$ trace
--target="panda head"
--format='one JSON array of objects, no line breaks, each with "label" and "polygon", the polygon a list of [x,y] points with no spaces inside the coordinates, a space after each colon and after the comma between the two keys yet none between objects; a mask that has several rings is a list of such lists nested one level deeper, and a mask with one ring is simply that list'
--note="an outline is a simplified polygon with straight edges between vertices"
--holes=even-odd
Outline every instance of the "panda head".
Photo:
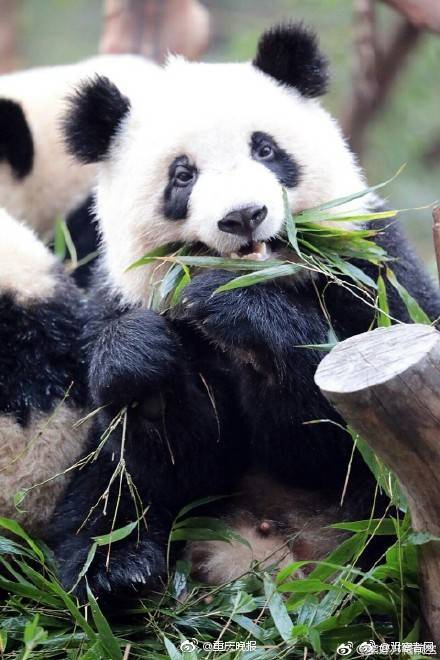
[{"label": "panda head", "polygon": [[244,254],[269,241],[281,231],[284,217],[282,188],[286,189],[292,210],[297,211],[363,188],[361,176],[335,122],[316,100],[325,91],[328,77],[326,60],[318,49],[316,37],[301,26],[288,24],[273,28],[262,35],[253,62],[233,64],[190,63],[180,58],[172,58],[153,84],[132,105],[106,78],[95,78],[77,91],[65,121],[65,133],[69,151],[85,163],[100,162],[96,204],[101,229],[105,264],[112,283],[131,299],[141,299],[146,286],[138,271],[125,272],[128,266],[149,250],[169,241],[200,242],[220,255]]}]

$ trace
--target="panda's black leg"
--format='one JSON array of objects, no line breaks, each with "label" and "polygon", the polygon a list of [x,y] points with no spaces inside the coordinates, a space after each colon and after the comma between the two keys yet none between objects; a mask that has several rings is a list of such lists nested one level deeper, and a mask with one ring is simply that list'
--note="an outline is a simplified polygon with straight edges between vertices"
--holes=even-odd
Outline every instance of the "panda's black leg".
[{"label": "panda's black leg", "polygon": [[[106,341],[99,337],[92,362],[91,382],[97,402],[111,400],[99,413],[97,423],[92,435],[91,446],[96,448],[120,412],[119,423],[105,443],[95,460],[77,473],[56,513],[49,540],[54,547],[63,583],[70,588],[75,584],[87,558],[93,539],[135,522],[139,523],[126,538],[112,543],[110,555],[106,546],[98,547],[86,575],[92,591],[104,601],[157,588],[165,572],[165,551],[172,520],[183,506],[201,497],[229,493],[235,472],[230,468],[240,462],[233,457],[240,447],[233,437],[234,429],[223,399],[225,387],[211,372],[207,379],[199,371],[191,347],[184,347],[164,319],[139,312],[106,329]],[[77,587],[80,597],[85,598],[85,579]]]},{"label": "panda's black leg", "polygon": [[[152,511],[145,512],[145,520],[141,518],[142,508],[129,492],[125,475],[120,492],[119,476],[109,490],[106,503],[104,498],[116,467],[104,456],[90,467],[80,472],[73,480],[54,517],[48,540],[54,550],[62,583],[67,590],[75,586],[75,593],[83,604],[87,601],[86,584],[104,606],[116,597],[120,598],[134,596],[145,590],[156,590],[165,574],[164,548],[167,536],[165,520],[154,520]],[[93,546],[94,538],[108,534],[138,520],[137,524],[128,536],[122,540],[95,547],[94,557],[83,579],[80,572],[85,570],[87,558]]]}]

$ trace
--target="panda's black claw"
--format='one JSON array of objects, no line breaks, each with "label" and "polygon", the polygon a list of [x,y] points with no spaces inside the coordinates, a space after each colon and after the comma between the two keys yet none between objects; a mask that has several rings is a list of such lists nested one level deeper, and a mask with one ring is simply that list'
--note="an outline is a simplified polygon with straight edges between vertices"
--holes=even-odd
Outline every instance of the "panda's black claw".
[{"label": "panda's black claw", "polygon": [[[81,604],[86,604],[88,600],[87,587],[104,609],[113,608],[116,602],[120,603],[135,597],[144,596],[159,589],[166,572],[166,566],[163,552],[153,541],[145,540],[127,546],[123,544],[118,548],[116,543],[110,550],[110,557],[107,562],[108,547],[99,548],[93,561],[86,574],[74,588],[74,594]],[[61,574],[62,582],[68,587],[73,585],[68,585]],[[67,581],[72,579],[71,570]]]}]

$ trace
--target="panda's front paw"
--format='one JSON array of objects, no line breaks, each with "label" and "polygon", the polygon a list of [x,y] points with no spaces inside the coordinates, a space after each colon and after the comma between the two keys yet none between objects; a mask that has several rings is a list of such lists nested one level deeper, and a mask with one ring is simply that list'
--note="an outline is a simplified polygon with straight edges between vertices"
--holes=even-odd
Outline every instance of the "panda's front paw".
[{"label": "panda's front paw", "polygon": [[271,309],[273,305],[270,301],[270,292],[267,286],[259,285],[222,292],[217,292],[218,288],[235,278],[238,274],[225,271],[210,271],[196,276],[184,290],[181,302],[172,312],[173,317],[194,326],[209,339],[224,348],[248,352],[263,349],[271,343],[274,326],[270,319]]},{"label": "panda's front paw", "polygon": [[[166,575],[166,564],[164,554],[157,544],[149,540],[142,540],[137,543],[133,543],[129,545],[116,543],[112,545],[108,557],[108,547],[104,546],[99,548],[90,566],[85,575],[74,588],[74,593],[82,605],[88,602],[87,585],[94,596],[104,608],[138,597],[160,590]],[[83,566],[83,552],[79,561],[75,562],[75,557],[69,559],[67,571],[61,571],[61,580],[66,588],[71,588],[77,582],[79,573]],[[76,570],[72,570],[76,564]]]},{"label": "panda's front paw", "polygon": [[204,272],[194,277],[189,285],[184,289],[181,301],[171,312],[172,317],[199,327],[205,334],[217,334],[222,335],[224,330],[237,322],[240,316],[240,309],[236,306],[232,309],[231,304],[244,295],[238,290],[233,290],[229,292],[217,293],[217,289],[236,277],[235,273],[224,271],[213,270]]},{"label": "panda's front paw", "polygon": [[97,339],[93,351],[89,369],[89,385],[94,402],[99,406],[109,404],[123,405],[155,395],[168,388],[179,376],[181,365],[181,348],[179,340],[163,317],[148,310],[134,310],[107,325]]}]

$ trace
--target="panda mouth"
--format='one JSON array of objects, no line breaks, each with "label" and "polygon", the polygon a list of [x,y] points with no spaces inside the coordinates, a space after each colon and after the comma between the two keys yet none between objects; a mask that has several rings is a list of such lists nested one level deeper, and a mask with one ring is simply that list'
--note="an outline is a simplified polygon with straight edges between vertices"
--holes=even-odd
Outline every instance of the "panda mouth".
[{"label": "panda mouth", "polygon": [[264,261],[270,258],[272,251],[269,244],[263,241],[250,241],[244,245],[236,252],[233,252],[228,256],[232,259],[243,259],[257,261]]}]

